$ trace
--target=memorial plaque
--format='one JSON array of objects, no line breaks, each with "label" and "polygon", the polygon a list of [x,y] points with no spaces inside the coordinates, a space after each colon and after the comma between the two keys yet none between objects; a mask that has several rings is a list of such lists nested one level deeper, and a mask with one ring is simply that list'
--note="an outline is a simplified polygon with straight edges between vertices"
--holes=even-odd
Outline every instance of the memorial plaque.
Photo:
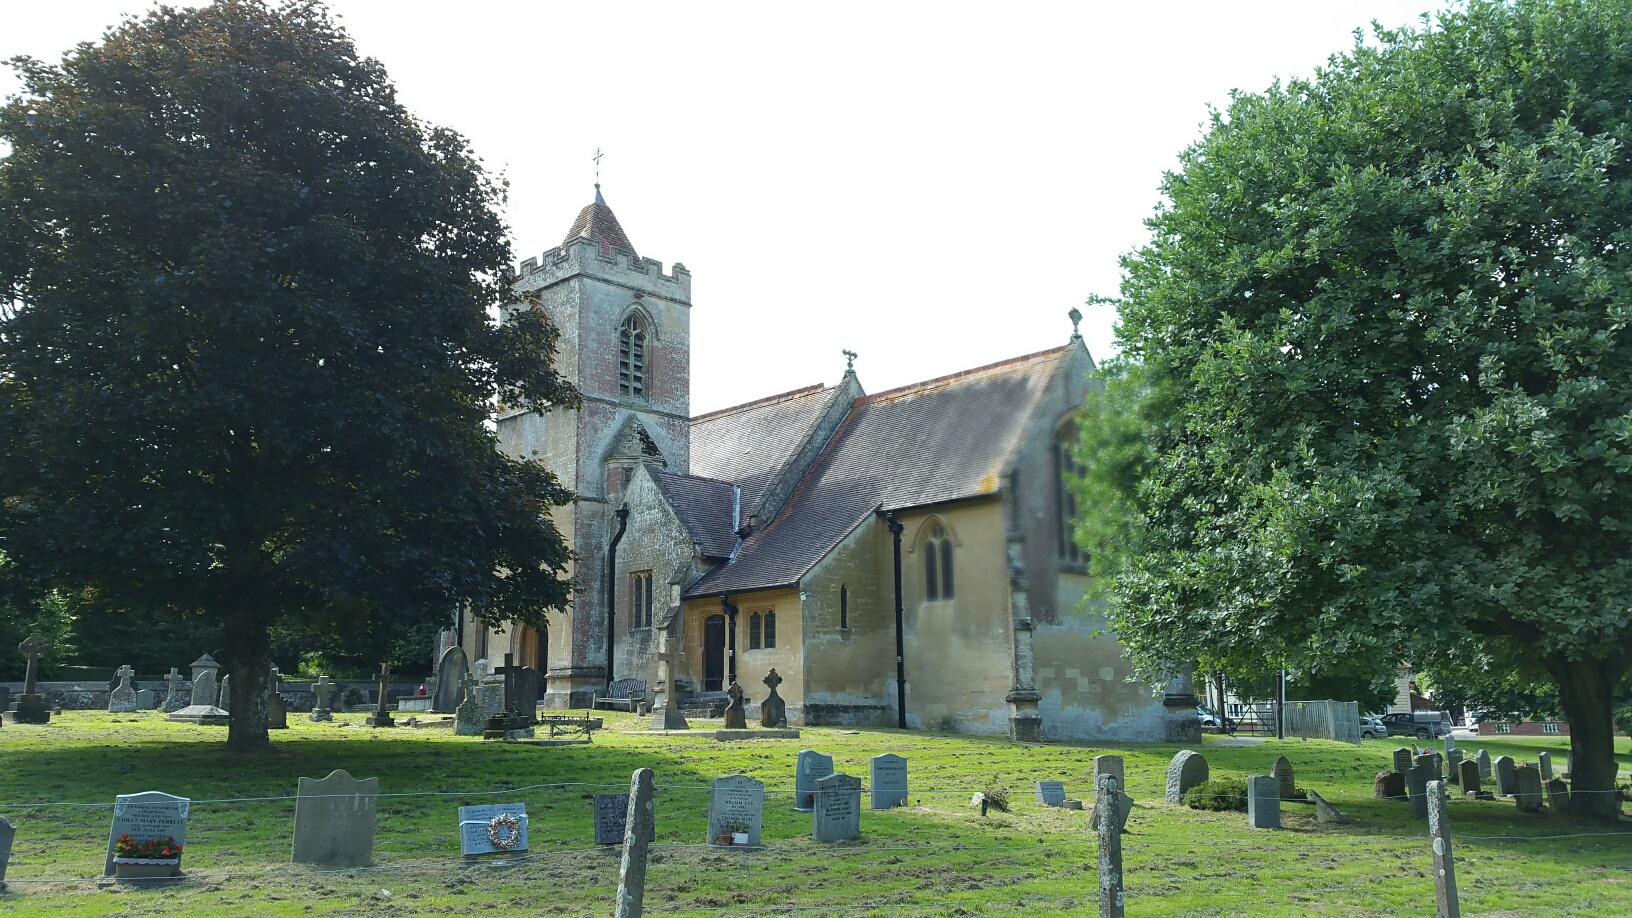
[{"label": "memorial plaque", "polygon": [[171,838],[178,844],[184,845],[190,799],[150,790],[149,792],[116,796],[112,824],[108,841],[104,876],[114,876],[113,856],[118,837],[127,834],[137,841]]},{"label": "memorial plaque", "polygon": [[1056,780],[1049,781],[1037,781],[1035,785],[1037,801],[1047,806],[1059,807],[1064,805],[1066,798],[1063,782]]},{"label": "memorial plaque", "polygon": [[717,844],[721,836],[731,833],[730,824],[735,823],[747,825],[748,846],[759,846],[763,814],[764,784],[747,776],[732,775],[713,780],[711,788],[708,827],[708,843]]},{"label": "memorial plaque", "polygon": [[527,816],[524,803],[506,803],[488,805],[459,807],[458,812],[461,853],[468,857],[495,853],[506,854],[528,851]]},{"label": "memorial plaque", "polygon": [[891,808],[907,804],[908,788],[907,758],[886,752],[872,758],[870,774],[871,792],[871,807],[876,810]]},{"label": "memorial plaque", "polygon": [[813,807],[813,801],[817,781],[834,773],[832,756],[806,749],[799,752],[796,761],[795,798],[794,809],[808,813]]},{"label": "memorial plaque", "polygon": [[[627,827],[628,794],[593,794],[594,818],[594,843],[598,845],[620,845],[624,843]],[[647,841],[655,841],[655,819]]]},{"label": "memorial plaque", "polygon": [[860,836],[860,814],[861,782],[860,778],[840,773],[836,773],[818,780],[813,819],[813,836],[817,842],[834,842],[847,840]]}]

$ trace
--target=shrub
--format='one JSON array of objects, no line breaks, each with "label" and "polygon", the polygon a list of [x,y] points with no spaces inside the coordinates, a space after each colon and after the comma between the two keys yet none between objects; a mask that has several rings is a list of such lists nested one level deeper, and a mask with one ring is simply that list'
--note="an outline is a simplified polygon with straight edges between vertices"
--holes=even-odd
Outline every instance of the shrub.
[{"label": "shrub", "polygon": [[1193,787],[1182,795],[1181,801],[1191,808],[1205,810],[1246,812],[1247,808],[1247,781],[1243,778],[1226,777],[1213,779]]}]

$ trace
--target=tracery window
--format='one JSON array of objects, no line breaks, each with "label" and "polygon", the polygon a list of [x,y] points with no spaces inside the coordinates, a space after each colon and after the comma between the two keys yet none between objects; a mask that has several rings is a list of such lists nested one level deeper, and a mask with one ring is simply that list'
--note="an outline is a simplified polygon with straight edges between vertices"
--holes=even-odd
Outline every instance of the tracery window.
[{"label": "tracery window", "polygon": [[648,570],[631,573],[631,605],[630,628],[652,627],[652,572]]},{"label": "tracery window", "polygon": [[631,314],[624,321],[620,330],[619,371],[620,394],[643,399],[647,397],[647,343],[648,333],[644,319],[638,314]]},{"label": "tracery window", "polygon": [[924,545],[925,577],[925,594],[927,600],[932,601],[952,599],[954,594],[953,543],[941,523],[935,523]]}]

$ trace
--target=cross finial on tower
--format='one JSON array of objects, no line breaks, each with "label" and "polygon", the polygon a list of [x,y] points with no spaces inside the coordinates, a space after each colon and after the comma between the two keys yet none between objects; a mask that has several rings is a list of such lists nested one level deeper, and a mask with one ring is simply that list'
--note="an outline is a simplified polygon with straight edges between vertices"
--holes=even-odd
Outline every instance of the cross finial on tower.
[{"label": "cross finial on tower", "polygon": [[840,352],[847,358],[847,373],[854,373],[854,360],[858,357],[857,353],[847,349]]},{"label": "cross finial on tower", "polygon": [[595,163],[595,176],[597,183],[600,177],[600,161],[604,155],[598,146],[596,152],[592,158]]},{"label": "cross finial on tower", "polygon": [[1077,308],[1073,307],[1067,314],[1071,321],[1073,326],[1073,332],[1070,340],[1075,341],[1081,340],[1080,332],[1078,327],[1083,314]]}]

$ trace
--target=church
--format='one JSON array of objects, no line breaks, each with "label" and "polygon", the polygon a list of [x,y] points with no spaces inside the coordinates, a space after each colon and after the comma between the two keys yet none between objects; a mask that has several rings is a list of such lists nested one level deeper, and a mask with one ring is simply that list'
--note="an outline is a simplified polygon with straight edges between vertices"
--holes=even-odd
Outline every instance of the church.
[{"label": "church", "polygon": [[1136,681],[1102,618],[1076,609],[1087,584],[1087,560],[1070,538],[1075,498],[1061,483],[1073,464],[1068,448],[1093,361],[1078,333],[1057,346],[884,392],[866,393],[852,365],[832,384],[819,383],[695,417],[689,411],[691,274],[639,254],[596,185],[595,199],[577,215],[560,246],[520,263],[515,288],[547,311],[561,332],[556,366],[583,394],[578,411],[508,410],[497,418],[500,448],[512,456],[545,464],[580,497],[555,520],[576,555],[574,604],[550,617],[548,629],[464,627],[459,639],[472,660],[509,654],[545,674],[545,708],[585,708],[615,680],[639,680],[650,698],[660,687],[659,654],[672,669],[678,704],[718,711],[733,680],[743,688],[752,720],[769,671],[777,671],[790,725],[898,726],[1037,739],[1181,740],[1195,728],[1195,698],[1181,681],[1161,691]]}]

